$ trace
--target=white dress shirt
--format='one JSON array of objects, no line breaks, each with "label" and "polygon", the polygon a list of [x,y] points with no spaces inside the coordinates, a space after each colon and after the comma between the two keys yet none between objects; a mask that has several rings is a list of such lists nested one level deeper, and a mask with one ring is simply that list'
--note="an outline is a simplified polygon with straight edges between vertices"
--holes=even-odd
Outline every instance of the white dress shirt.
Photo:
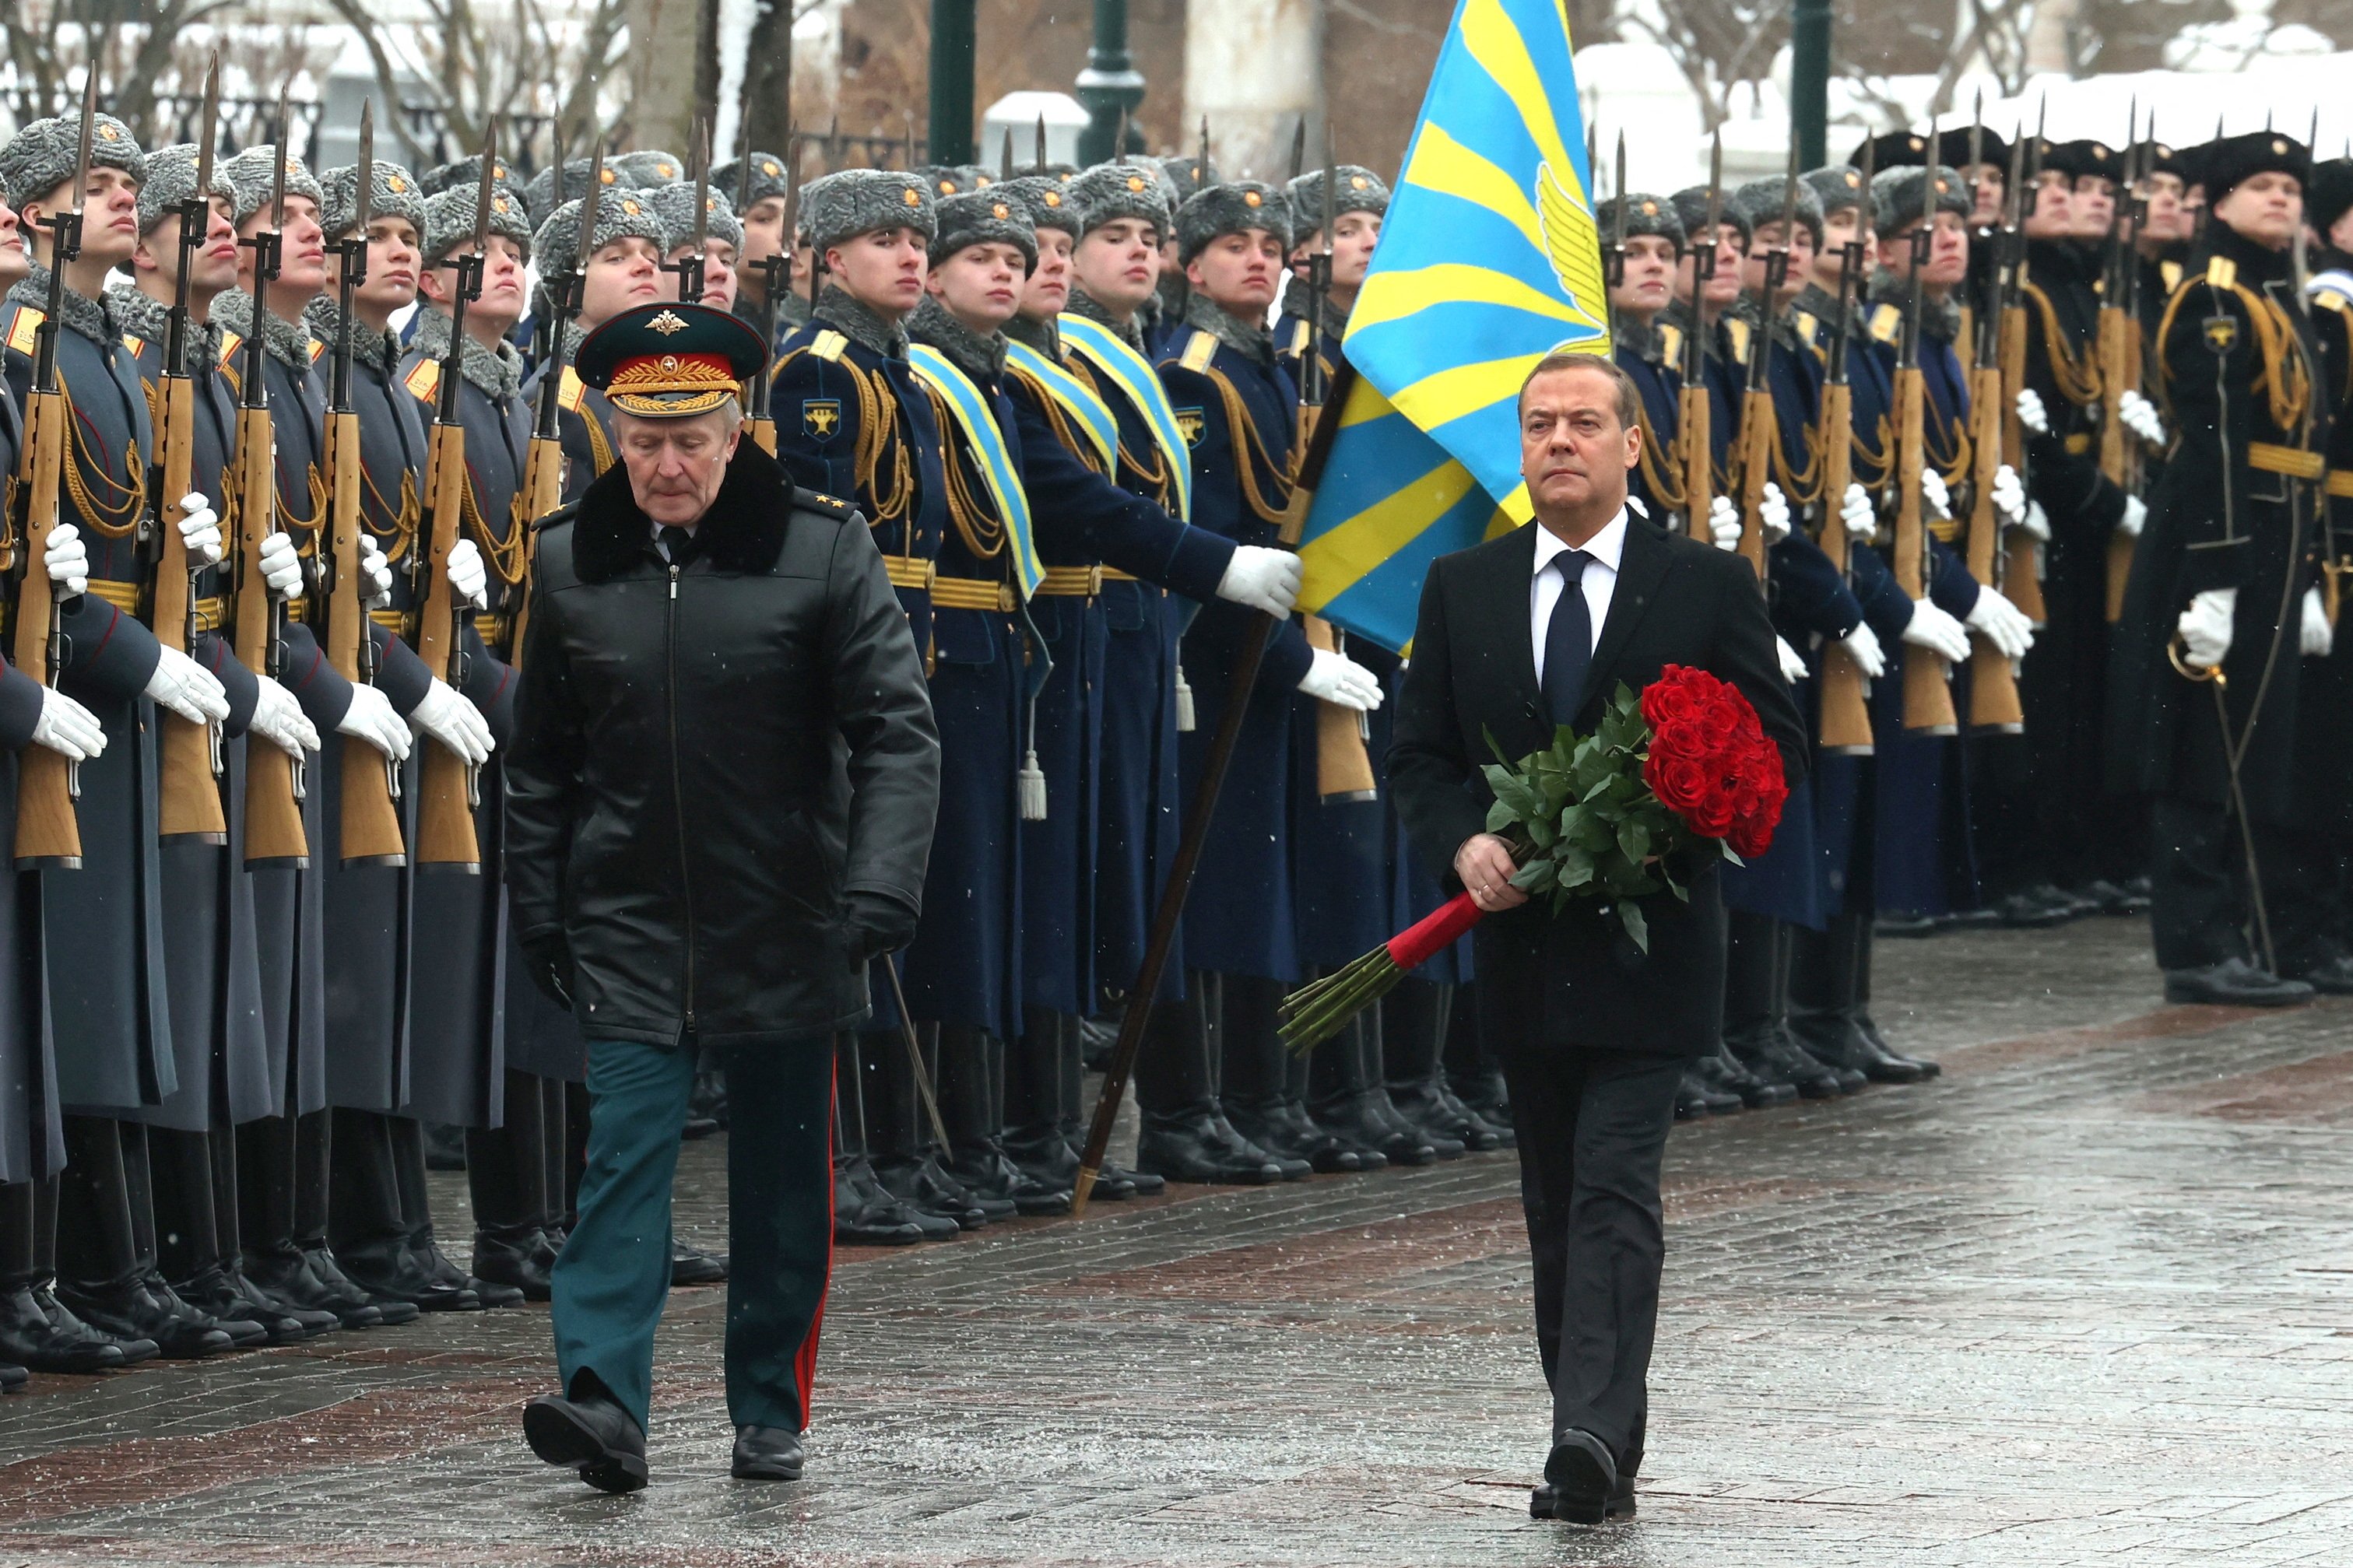
[{"label": "white dress shirt", "polygon": [[1618,577],[1628,525],[1628,513],[1622,506],[1612,520],[1581,547],[1570,546],[1539,522],[1534,525],[1535,532],[1530,600],[1532,640],[1537,686],[1541,690],[1549,626],[1563,587],[1562,574],[1551,566],[1556,557],[1579,547],[1593,558],[1586,567],[1581,580],[1594,646],[1598,648]]}]

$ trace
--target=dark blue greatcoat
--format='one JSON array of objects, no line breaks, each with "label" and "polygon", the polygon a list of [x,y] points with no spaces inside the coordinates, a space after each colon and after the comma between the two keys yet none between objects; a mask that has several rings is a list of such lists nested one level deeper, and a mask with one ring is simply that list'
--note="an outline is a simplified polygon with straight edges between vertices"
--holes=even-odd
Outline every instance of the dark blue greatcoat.
[{"label": "dark blue greatcoat", "polygon": [[[11,860],[0,865],[0,1185],[47,1177],[66,1162],[58,1095],[37,877],[14,872]],[[37,683],[0,656],[0,854],[13,855],[18,752],[30,742],[43,701]],[[5,381],[0,381],[0,489],[17,470],[22,431],[16,405]]]}]

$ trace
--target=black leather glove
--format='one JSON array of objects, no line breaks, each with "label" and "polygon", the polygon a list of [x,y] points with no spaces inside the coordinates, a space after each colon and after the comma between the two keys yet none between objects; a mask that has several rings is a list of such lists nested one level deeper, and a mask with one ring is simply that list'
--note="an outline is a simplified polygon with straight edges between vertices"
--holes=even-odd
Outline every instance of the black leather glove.
[{"label": "black leather glove", "polygon": [[572,1010],[575,977],[575,965],[566,936],[560,929],[521,941],[521,944],[531,978],[543,994],[567,1011]]},{"label": "black leather glove", "polygon": [[918,926],[916,914],[893,897],[869,891],[853,891],[849,896],[849,910],[846,924],[847,937],[853,952],[869,961],[908,946]]}]

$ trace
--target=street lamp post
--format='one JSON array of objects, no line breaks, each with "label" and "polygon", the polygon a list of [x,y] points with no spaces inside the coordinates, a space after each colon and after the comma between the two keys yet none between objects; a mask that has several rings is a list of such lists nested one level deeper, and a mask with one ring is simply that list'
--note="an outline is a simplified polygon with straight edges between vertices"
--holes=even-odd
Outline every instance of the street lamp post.
[{"label": "street lamp post", "polygon": [[1817,168],[1826,163],[1827,90],[1831,57],[1832,21],[1831,0],[1794,0],[1791,15],[1791,67],[1790,88],[1792,129],[1798,143],[1801,168]]},{"label": "street lamp post", "polygon": [[928,162],[941,165],[970,164],[975,159],[973,144],[976,0],[931,0],[932,30],[929,93]]},{"label": "street lamp post", "polygon": [[1127,0],[1093,0],[1093,40],[1088,66],[1079,73],[1075,84],[1076,96],[1090,113],[1090,121],[1081,139],[1080,162],[1088,164],[1102,162],[1126,151],[1113,147],[1123,110],[1131,120],[1146,93],[1145,79],[1134,68],[1127,47]]}]

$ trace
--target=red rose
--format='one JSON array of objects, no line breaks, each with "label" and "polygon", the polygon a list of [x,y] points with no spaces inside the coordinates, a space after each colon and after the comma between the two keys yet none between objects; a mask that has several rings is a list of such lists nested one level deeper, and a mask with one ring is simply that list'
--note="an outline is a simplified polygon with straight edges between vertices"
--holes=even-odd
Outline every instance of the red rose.
[{"label": "red rose", "polygon": [[1654,733],[1677,721],[1689,719],[1696,710],[1696,703],[1688,684],[1672,678],[1678,673],[1677,667],[1670,667],[1667,674],[1642,691],[1639,709],[1645,722]]}]

